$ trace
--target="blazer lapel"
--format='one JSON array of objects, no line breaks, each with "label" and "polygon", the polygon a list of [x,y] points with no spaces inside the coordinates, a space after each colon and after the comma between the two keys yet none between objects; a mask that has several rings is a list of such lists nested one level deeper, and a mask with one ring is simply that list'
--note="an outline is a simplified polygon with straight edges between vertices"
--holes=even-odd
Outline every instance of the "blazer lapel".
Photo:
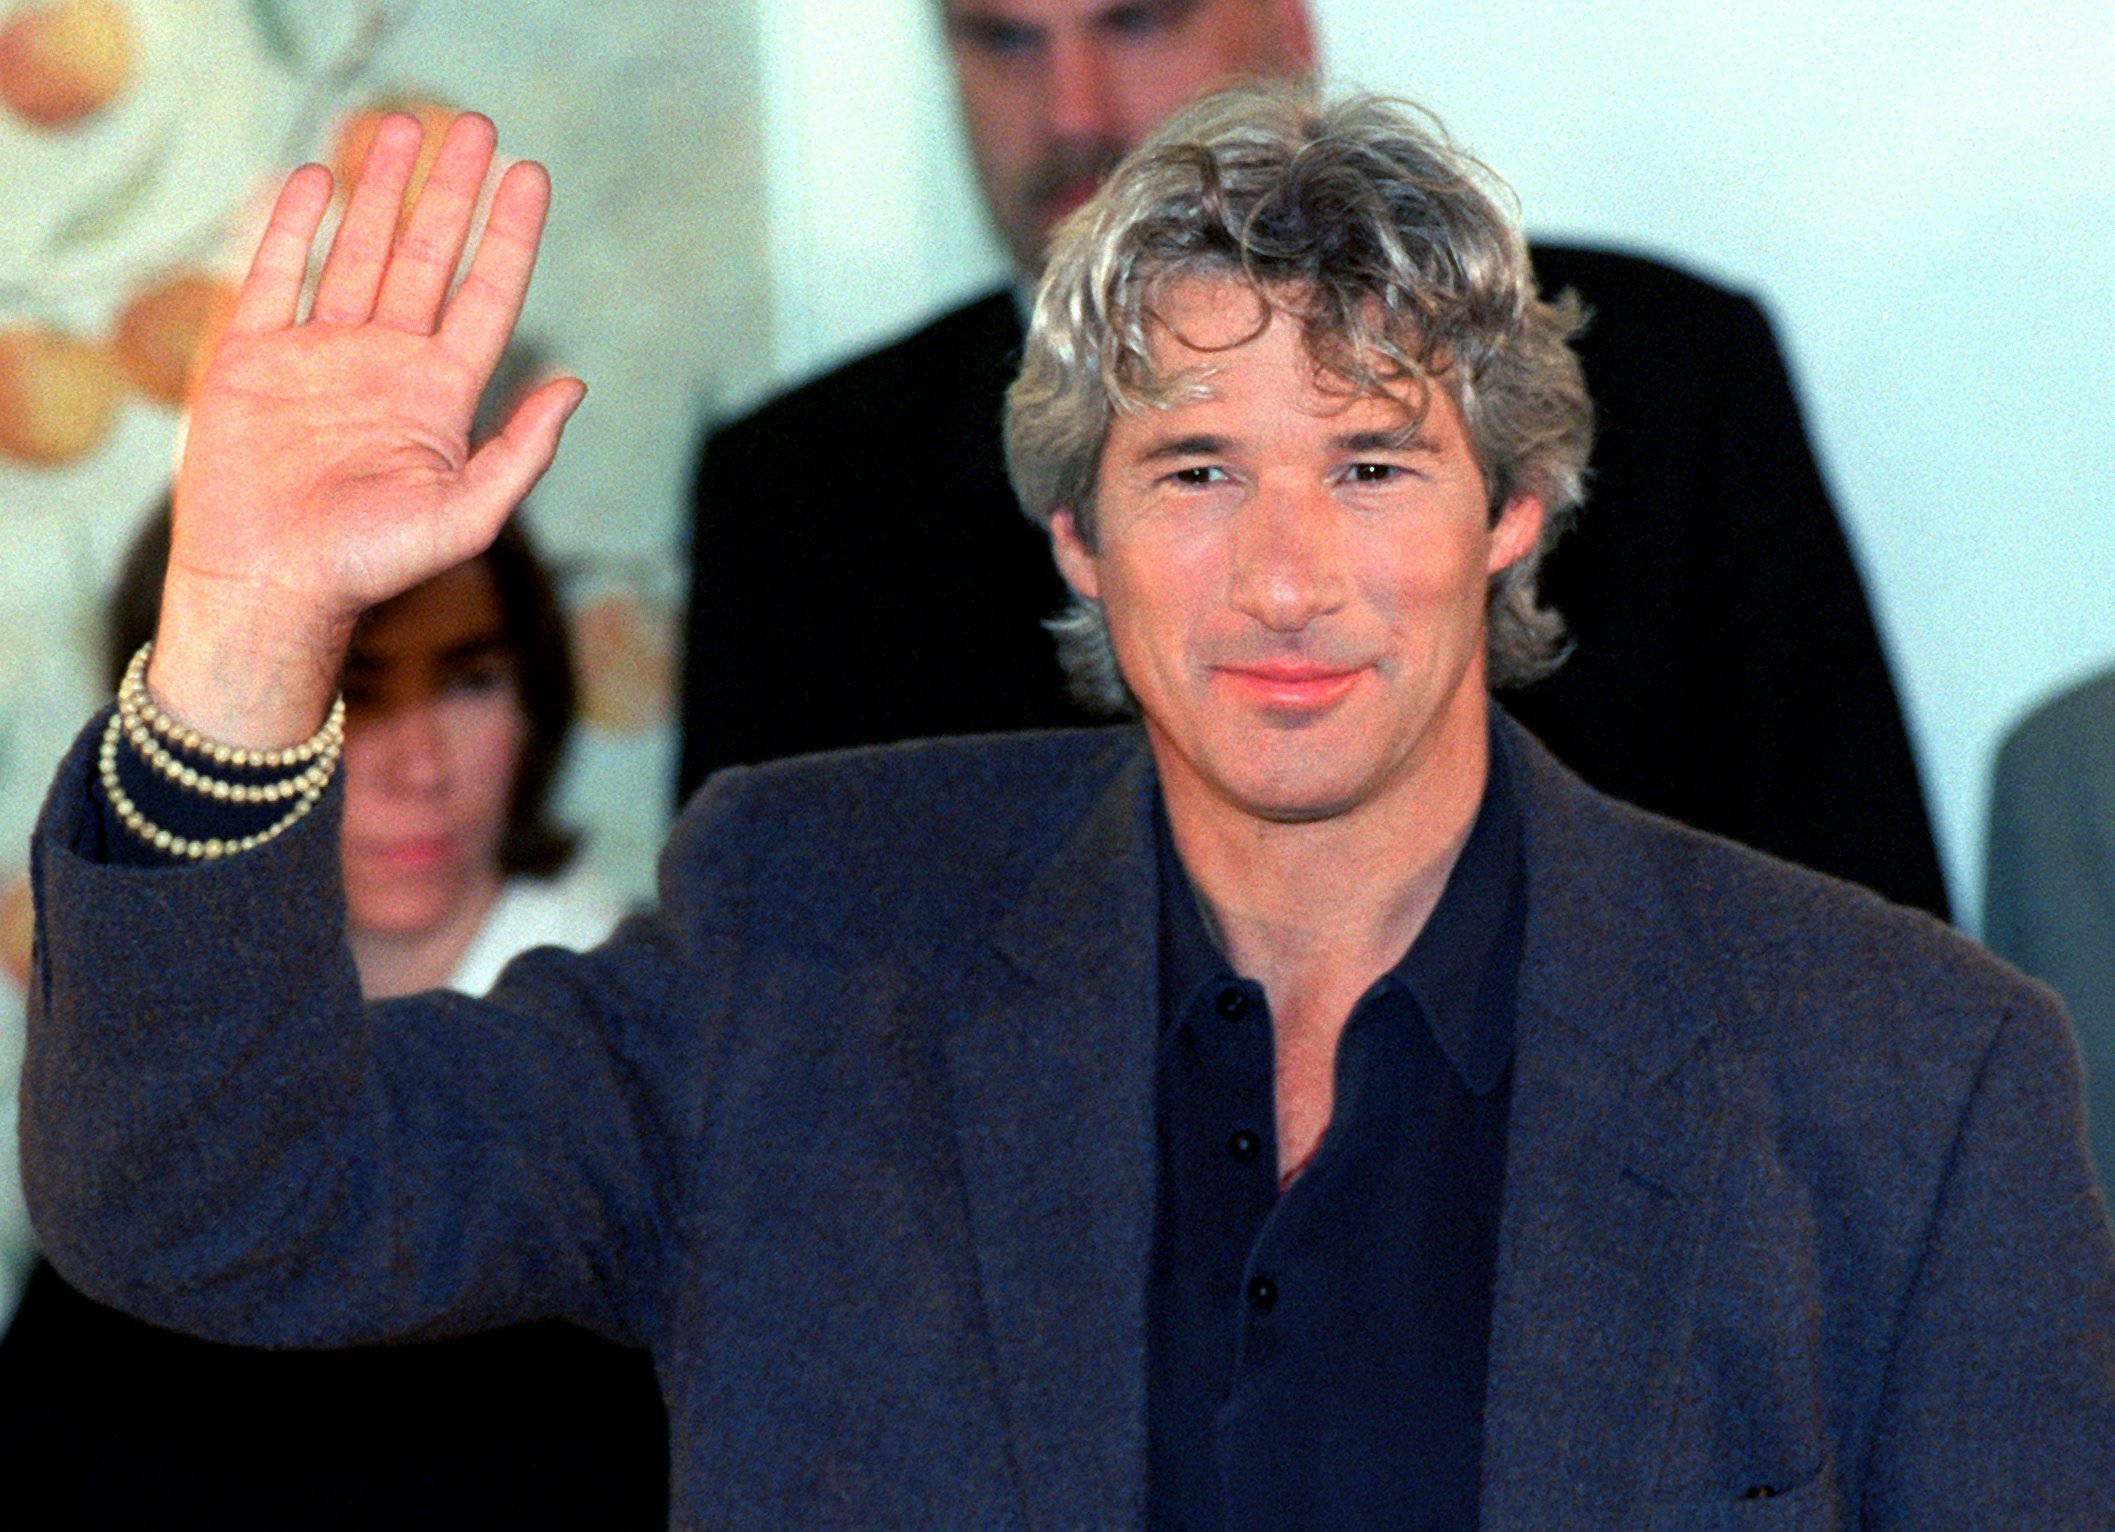
[{"label": "blazer lapel", "polygon": [[1487,1401],[1483,1525],[1489,1529],[1628,1527],[1658,1476],[1677,1392],[1673,1370],[1687,1346],[1723,1128],[1713,1079],[1699,1044],[1713,1006],[1701,975],[1669,957],[1684,950],[1683,937],[1636,868],[1619,865],[1635,832],[1522,735],[1525,766],[1529,900]]},{"label": "blazer lapel", "polygon": [[1158,1009],[1157,894],[1150,830],[1151,772],[1141,746],[1053,857],[1016,891],[1000,891],[994,949],[966,966],[969,988],[945,1047],[982,1289],[1028,1522],[1035,1527],[1138,1524],[1143,1518],[1145,1446],[1145,1289],[1155,1194],[1153,1082]]}]

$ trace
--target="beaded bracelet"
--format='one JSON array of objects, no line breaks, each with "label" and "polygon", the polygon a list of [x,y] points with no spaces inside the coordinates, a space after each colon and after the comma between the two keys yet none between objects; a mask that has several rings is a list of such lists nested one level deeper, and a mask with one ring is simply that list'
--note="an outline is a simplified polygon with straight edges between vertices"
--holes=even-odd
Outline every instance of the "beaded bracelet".
[{"label": "beaded bracelet", "polygon": [[140,840],[173,857],[211,860],[264,845],[296,824],[310,812],[322,796],[327,780],[306,789],[285,816],[259,831],[236,839],[190,839],[154,824],[138,809],[121,785],[116,757],[122,733],[122,720],[114,714],[104,733],[99,758],[100,781],[113,809],[123,826]]},{"label": "beaded bracelet", "polygon": [[220,766],[275,768],[305,764],[342,740],[345,704],[341,693],[321,728],[305,742],[295,746],[261,750],[226,745],[211,740],[172,719],[154,703],[144,681],[153,646],[151,639],[133,655],[117,691],[120,709],[142,722],[152,733],[192,753],[201,754]]},{"label": "beaded bracelet", "polygon": [[328,780],[336,758],[335,750],[294,777],[263,783],[238,783],[216,778],[180,760],[160,745],[149,728],[137,718],[123,716],[124,734],[139,755],[160,775],[178,786],[222,802],[238,804],[269,804],[293,797],[313,785],[319,788]]},{"label": "beaded bracelet", "polygon": [[[322,727],[303,744],[268,751],[223,745],[177,723],[154,704],[143,679],[152,648],[151,642],[135,654],[118,689],[117,707],[105,731],[99,754],[99,777],[115,814],[129,833],[172,857],[209,860],[259,847],[298,823],[320,800],[343,752],[345,705],[341,694]],[[271,804],[293,799],[290,810],[277,821],[245,837],[192,839],[153,823],[124,790],[118,766],[120,741],[130,743],[138,757],[159,776],[201,796],[232,805]],[[202,770],[163,747],[163,740],[186,752],[237,769],[304,767],[296,775],[267,782],[232,782]]]}]

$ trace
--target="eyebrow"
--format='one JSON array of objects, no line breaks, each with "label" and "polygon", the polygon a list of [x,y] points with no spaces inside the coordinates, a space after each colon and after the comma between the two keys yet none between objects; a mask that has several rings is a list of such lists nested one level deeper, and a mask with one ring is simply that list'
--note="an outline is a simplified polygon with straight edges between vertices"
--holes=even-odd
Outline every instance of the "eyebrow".
[{"label": "eyebrow", "polygon": [[1134,455],[1132,461],[1141,466],[1184,458],[1226,455],[1232,448],[1231,438],[1213,434],[1193,434],[1155,441]]},{"label": "eyebrow", "polygon": [[[1340,434],[1330,439],[1331,450],[1340,453],[1389,452],[1431,454],[1439,452],[1438,444],[1417,424],[1385,430],[1369,429]],[[1223,456],[1233,451],[1232,439],[1223,435],[1200,433],[1154,441],[1132,456],[1133,463],[1142,466],[1189,458]]]},{"label": "eyebrow", "polygon": [[[474,663],[496,655],[512,660],[515,655],[503,634],[494,633],[487,635],[477,635],[442,651],[433,658],[438,667],[446,668]],[[347,656],[344,667],[347,673],[371,673],[388,665],[390,660],[354,648]]]},{"label": "eyebrow", "polygon": [[1103,26],[1122,25],[1137,21],[1153,21],[1165,25],[1179,23],[1198,7],[1200,0],[1120,0],[1095,13],[1089,24]]},{"label": "eyebrow", "polygon": [[[1046,22],[997,14],[981,9],[973,0],[943,7],[943,30],[962,41],[981,42],[1016,36],[1043,40],[1051,29]],[[1197,9],[1202,0],[1116,0],[1083,19],[1088,27],[1106,30],[1146,22],[1167,26],[1179,25]]]},{"label": "eyebrow", "polygon": [[1438,444],[1424,431],[1420,423],[1411,423],[1391,430],[1365,430],[1342,434],[1332,439],[1331,445],[1338,451],[1349,453],[1382,451],[1433,454],[1439,451]]}]

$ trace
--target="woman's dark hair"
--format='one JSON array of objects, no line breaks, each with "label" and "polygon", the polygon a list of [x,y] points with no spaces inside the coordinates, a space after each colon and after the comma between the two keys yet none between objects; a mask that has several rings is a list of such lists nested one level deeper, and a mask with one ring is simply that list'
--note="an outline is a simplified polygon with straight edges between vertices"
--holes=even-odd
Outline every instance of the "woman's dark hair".
[{"label": "woman's dark hair", "polygon": [[[491,574],[500,613],[503,641],[514,662],[518,697],[527,725],[498,856],[501,872],[546,878],[559,872],[571,857],[578,838],[552,819],[548,798],[577,710],[577,691],[569,635],[552,580],[520,522],[511,518],[479,559]],[[170,550],[171,510],[165,498],[134,540],[122,564],[108,610],[108,677],[113,691],[132,655],[154,635]]]}]

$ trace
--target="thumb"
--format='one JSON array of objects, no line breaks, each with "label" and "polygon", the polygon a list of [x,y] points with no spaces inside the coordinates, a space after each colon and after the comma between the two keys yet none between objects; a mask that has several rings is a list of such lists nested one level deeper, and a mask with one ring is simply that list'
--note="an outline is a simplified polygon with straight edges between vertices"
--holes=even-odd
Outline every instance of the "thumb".
[{"label": "thumb", "polygon": [[578,379],[560,376],[539,386],[519,400],[499,432],[475,451],[461,471],[461,498],[467,514],[490,536],[526,496],[554,460],[564,426],[586,395],[586,386]]}]

